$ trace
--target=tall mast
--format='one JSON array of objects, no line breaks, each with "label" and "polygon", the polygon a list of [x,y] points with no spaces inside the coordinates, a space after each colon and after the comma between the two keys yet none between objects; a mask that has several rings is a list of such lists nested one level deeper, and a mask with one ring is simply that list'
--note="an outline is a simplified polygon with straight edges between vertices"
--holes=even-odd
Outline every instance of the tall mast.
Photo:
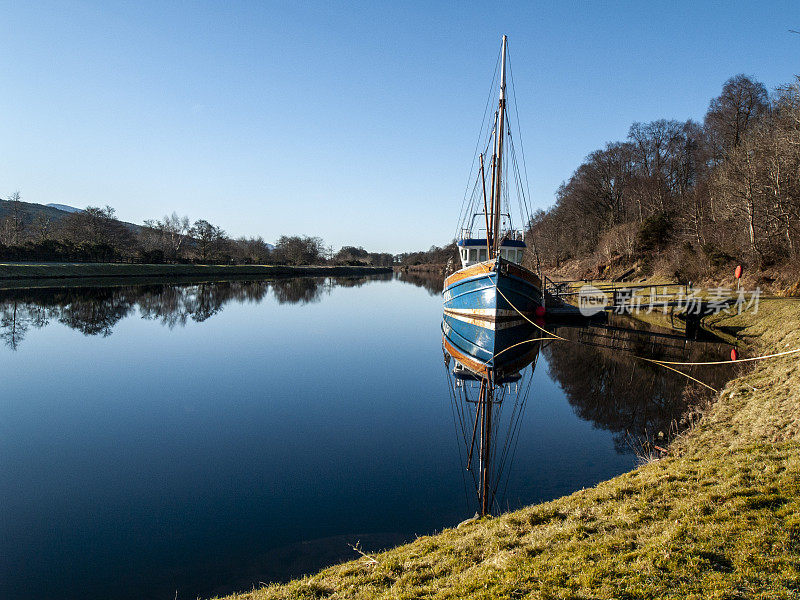
[{"label": "tall mast", "polygon": [[505,115],[506,97],[506,58],[507,36],[503,34],[502,43],[501,74],[499,104],[496,131],[496,144],[495,151],[496,159],[494,167],[493,180],[494,188],[493,192],[494,202],[494,210],[493,223],[494,227],[493,240],[493,248],[495,256],[499,253],[499,237],[501,206],[501,180]]},{"label": "tall mast", "polygon": [[479,496],[480,504],[479,515],[486,516],[492,508],[491,487],[491,467],[490,463],[491,455],[492,407],[494,398],[493,375],[492,371],[487,371],[486,382],[481,388],[483,392],[482,403],[483,404],[481,430],[480,467],[479,466],[480,487]]}]

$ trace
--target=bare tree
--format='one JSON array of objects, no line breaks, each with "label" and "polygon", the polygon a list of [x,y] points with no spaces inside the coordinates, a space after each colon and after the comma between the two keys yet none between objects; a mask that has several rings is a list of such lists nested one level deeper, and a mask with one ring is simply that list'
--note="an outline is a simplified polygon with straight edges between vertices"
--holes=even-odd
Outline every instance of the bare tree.
[{"label": "bare tree", "polygon": [[141,241],[146,250],[160,250],[168,260],[180,259],[187,239],[191,231],[191,226],[188,216],[179,217],[174,211],[170,216],[164,216],[163,220],[144,220],[144,228],[141,235]]},{"label": "bare tree", "polygon": [[322,262],[324,254],[324,244],[321,238],[317,237],[301,236],[281,236],[276,244],[275,253],[277,259],[281,262],[298,265],[305,264],[313,264]]},{"label": "bare tree", "polygon": [[199,256],[201,261],[206,261],[214,252],[218,250],[221,244],[226,238],[225,232],[220,228],[211,224],[207,220],[200,219],[195,222],[191,229],[191,234],[195,241]]},{"label": "bare tree", "polygon": [[6,245],[11,246],[19,246],[23,241],[25,226],[20,193],[17,191],[10,195],[7,201],[9,204],[9,213],[0,224],[0,241]]},{"label": "bare tree", "polygon": [[76,244],[85,244],[102,245],[116,250],[126,248],[132,245],[133,236],[129,228],[116,218],[115,211],[110,205],[103,208],[89,206],[84,210],[70,214],[62,220],[61,225],[62,237]]},{"label": "bare tree", "polygon": [[769,97],[765,86],[759,82],[753,80],[742,73],[729,79],[724,85],[721,95],[711,101],[705,117],[705,127],[715,149],[716,158],[724,158],[735,148],[739,145],[744,135],[769,109]]},{"label": "bare tree", "polygon": [[31,229],[34,239],[38,242],[43,242],[51,237],[53,230],[53,224],[51,219],[43,213],[37,213],[34,218]]}]

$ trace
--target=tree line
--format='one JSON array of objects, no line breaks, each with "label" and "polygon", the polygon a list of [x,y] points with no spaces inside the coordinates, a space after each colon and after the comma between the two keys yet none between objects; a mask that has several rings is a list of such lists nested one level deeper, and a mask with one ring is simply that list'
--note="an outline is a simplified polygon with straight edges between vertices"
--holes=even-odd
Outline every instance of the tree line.
[{"label": "tree line", "polygon": [[409,252],[396,255],[395,260],[396,264],[404,267],[426,265],[435,265],[439,266],[446,265],[450,262],[456,265],[460,265],[458,248],[455,239],[443,247],[436,246],[432,246],[426,251]]},{"label": "tree line", "polygon": [[294,235],[280,237],[273,247],[260,237],[229,237],[222,228],[202,218],[191,222],[187,216],[180,217],[175,213],[162,218],[146,220],[141,227],[120,221],[112,207],[89,207],[54,220],[42,211],[31,213],[31,205],[23,202],[18,191],[4,201],[5,215],[0,222],[0,259],[9,260],[102,262],[179,263],[252,264],[281,264],[298,265],[321,264],[391,266],[395,259],[390,253],[370,253],[360,247],[346,246],[335,253],[319,237]]},{"label": "tree line", "polygon": [[323,295],[335,287],[357,287],[379,278],[392,278],[391,273],[368,277],[288,278],[271,281],[234,281],[194,284],[166,284],[92,288],[26,289],[0,291],[0,341],[13,350],[17,350],[30,329],[41,329],[53,322],[61,323],[88,336],[110,336],[117,323],[127,317],[135,315],[143,319],[156,321],[171,329],[177,326],[184,327],[189,321],[202,322],[221,312],[227,303],[263,302],[271,292],[278,304],[304,304],[319,301]]},{"label": "tree line", "polygon": [[544,265],[557,267],[569,259],[592,257],[603,267],[639,262],[645,271],[659,267],[668,274],[694,280],[725,264],[741,262],[758,269],[796,263],[800,250],[800,79],[769,94],[764,85],[742,74],[726,81],[720,95],[711,100],[702,124],[692,121],[659,120],[632,124],[624,141],[613,142],[591,153],[559,189],[553,207],[535,214],[528,228]]}]

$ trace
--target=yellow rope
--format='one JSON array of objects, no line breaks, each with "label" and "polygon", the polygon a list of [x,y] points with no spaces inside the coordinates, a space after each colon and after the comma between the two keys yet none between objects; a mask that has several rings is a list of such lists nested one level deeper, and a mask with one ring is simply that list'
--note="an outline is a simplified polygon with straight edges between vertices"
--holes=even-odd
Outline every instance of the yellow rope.
[{"label": "yellow rope", "polygon": [[[551,339],[556,339],[581,345],[585,345],[579,341],[569,340],[546,330],[532,321],[519,310],[502,292],[499,288],[496,288],[498,292],[514,310],[529,322],[539,329],[552,337]],[[636,355],[631,355],[635,358],[638,358],[649,362],[654,363],[683,376],[702,385],[718,394],[716,389],[694,377],[656,360],[650,359]],[[668,363],[671,364],[685,364],[683,363]],[[684,363],[688,364],[692,363]]]},{"label": "yellow rope", "polygon": [[[669,365],[690,366],[732,364],[736,362],[748,362],[761,360],[800,353],[800,348],[792,350],[773,354],[730,361],[691,362],[665,361],[634,355],[631,356],[660,366],[683,376],[717,393],[718,390],[698,379]],[[495,289],[514,311],[535,327],[550,337],[533,338],[513,345],[492,356],[492,361],[504,352],[520,345],[537,341],[551,340],[559,340],[584,345],[579,341],[569,340],[543,328],[530,319],[511,302],[500,289]],[[487,268],[484,273],[492,273]],[[484,263],[480,263],[481,267],[485,269]]]},{"label": "yellow rope", "polygon": [[517,343],[504,349],[498,353],[493,356],[493,359],[495,359],[502,354],[508,350],[526,343],[530,343],[538,341],[550,340],[559,339],[554,337],[542,337],[538,338],[534,338]]},{"label": "yellow rope", "polygon": [[[716,393],[720,391],[698,379],[690,375],[661,362],[657,360],[641,357],[637,355],[632,355],[636,358],[649,362],[656,364],[681,375],[687,378],[700,384]],[[669,363],[672,364],[677,364],[675,363]]]},{"label": "yellow rope", "polygon": [[747,362],[773,358],[798,353],[800,353],[800,348],[796,349],[779,353],[755,357],[726,361],[696,362],[680,362],[658,361],[654,360],[653,362],[658,362],[665,365],[684,365],[688,366],[701,365],[709,365],[732,364],[740,362]]},{"label": "yellow rope", "polygon": [[530,319],[517,308],[502,292],[498,287],[496,290],[516,312],[535,327],[552,337],[564,341],[570,341],[556,334],[545,329],[534,322]]}]

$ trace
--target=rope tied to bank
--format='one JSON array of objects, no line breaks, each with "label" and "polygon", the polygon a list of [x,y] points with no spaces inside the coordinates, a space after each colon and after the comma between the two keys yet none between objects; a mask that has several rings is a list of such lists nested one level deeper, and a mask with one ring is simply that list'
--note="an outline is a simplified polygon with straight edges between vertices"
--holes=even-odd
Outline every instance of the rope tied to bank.
[{"label": "rope tied to bank", "polygon": [[[721,391],[700,380],[672,366],[697,366],[720,365],[729,365],[741,362],[752,362],[769,359],[800,353],[800,348],[792,350],[776,353],[754,357],[725,361],[686,362],[680,361],[664,361],[631,354],[632,357],[657,365],[681,375],[717,393]],[[530,319],[511,302],[499,288],[497,291],[513,310],[534,326],[551,337],[545,338],[535,338],[516,344],[512,347],[529,342],[540,341],[546,339],[554,339],[573,343],[581,345],[588,345],[576,340],[569,340],[545,329]]]}]

